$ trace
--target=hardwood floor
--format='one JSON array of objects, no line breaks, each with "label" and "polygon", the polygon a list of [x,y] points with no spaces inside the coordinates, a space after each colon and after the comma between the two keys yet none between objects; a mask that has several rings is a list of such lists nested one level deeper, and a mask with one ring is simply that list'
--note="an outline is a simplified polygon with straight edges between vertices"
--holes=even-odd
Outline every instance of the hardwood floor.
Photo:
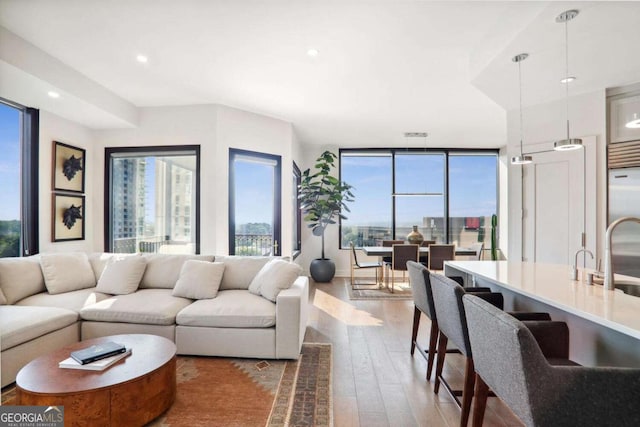
[{"label": "hardwood floor", "polygon": [[[345,286],[350,279],[336,278],[330,283],[311,283],[310,296],[310,315],[304,342],[327,342],[333,344],[333,368],[334,423],[336,427],[363,426],[369,427],[386,426],[422,426],[437,427],[444,426],[459,427],[460,412],[450,396],[442,388],[439,395],[433,394],[433,377],[430,382],[425,381],[426,361],[416,352],[414,356],[409,355],[413,312],[413,300],[394,301],[390,300],[350,300]],[[522,426],[522,424],[498,398],[489,398],[483,426]],[[445,377],[454,388],[461,388],[464,368],[462,355],[446,354]],[[425,348],[428,342],[429,319],[422,316],[418,340]]]}]

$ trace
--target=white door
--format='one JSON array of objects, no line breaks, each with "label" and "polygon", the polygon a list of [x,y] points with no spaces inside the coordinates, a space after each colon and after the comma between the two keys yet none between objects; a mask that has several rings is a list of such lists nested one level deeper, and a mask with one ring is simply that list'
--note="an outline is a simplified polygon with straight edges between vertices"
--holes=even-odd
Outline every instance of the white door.
[{"label": "white door", "polygon": [[[590,181],[595,178],[595,161],[591,162],[591,152],[596,144],[593,137],[593,145],[585,143],[585,149],[569,151],[551,151],[534,154],[534,163],[523,167],[523,261],[562,264],[573,264],[575,252],[583,246],[583,232],[585,232],[584,243],[595,255],[595,212],[596,188]],[[595,267],[595,262],[588,257],[586,266]]]}]

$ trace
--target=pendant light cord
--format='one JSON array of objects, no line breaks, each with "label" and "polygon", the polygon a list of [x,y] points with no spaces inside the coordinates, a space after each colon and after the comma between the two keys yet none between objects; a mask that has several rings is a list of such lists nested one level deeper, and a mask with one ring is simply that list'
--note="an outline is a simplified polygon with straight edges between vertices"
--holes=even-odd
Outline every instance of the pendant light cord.
[{"label": "pendant light cord", "polygon": [[521,59],[518,61],[519,95],[519,104],[520,138],[520,152],[521,158],[523,155],[523,123],[522,100],[522,89],[521,66]]},{"label": "pendant light cord", "polygon": [[566,120],[567,140],[571,139],[570,138],[569,123],[569,83],[570,85],[569,76],[569,54],[568,31],[568,18],[565,22],[565,46],[566,50],[565,59],[565,81],[566,89],[565,87],[566,99]]}]

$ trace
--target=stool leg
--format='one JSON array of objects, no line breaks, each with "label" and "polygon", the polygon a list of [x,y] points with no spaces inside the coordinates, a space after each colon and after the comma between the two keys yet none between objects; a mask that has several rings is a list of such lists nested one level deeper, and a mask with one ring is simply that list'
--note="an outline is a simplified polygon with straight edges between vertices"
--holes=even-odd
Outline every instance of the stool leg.
[{"label": "stool leg", "polygon": [[489,393],[489,388],[479,375],[476,374],[476,380],[474,396],[475,397],[473,409],[472,422],[472,427],[482,427],[483,421],[486,405],[487,398]]},{"label": "stool leg", "polygon": [[436,356],[436,347],[438,339],[439,331],[438,324],[437,326],[437,321],[432,319],[431,321],[430,336],[429,340],[427,368],[426,379],[428,381],[430,380],[434,359]]},{"label": "stool leg", "polygon": [[421,313],[417,306],[414,306],[414,310],[413,325],[412,334],[411,347],[410,354],[413,355],[415,351],[417,337],[419,326],[420,321]]},{"label": "stool leg", "polygon": [[465,369],[464,374],[464,381],[462,401],[462,407],[460,427],[465,427],[467,426],[471,408],[471,404],[473,396],[473,392],[475,380],[475,373],[473,361],[472,357],[466,357]]},{"label": "stool leg", "polygon": [[436,367],[436,371],[434,389],[434,393],[438,394],[444,362],[444,360],[446,353],[446,349],[448,338],[441,332],[439,332],[438,341],[437,358]]}]

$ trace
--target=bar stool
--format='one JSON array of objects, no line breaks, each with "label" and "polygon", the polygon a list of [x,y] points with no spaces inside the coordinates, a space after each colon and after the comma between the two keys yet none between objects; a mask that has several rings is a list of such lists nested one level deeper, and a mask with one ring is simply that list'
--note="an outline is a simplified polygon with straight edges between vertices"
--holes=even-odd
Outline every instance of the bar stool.
[{"label": "bar stool", "polygon": [[[567,360],[569,333],[564,322],[521,322],[473,295],[465,295],[462,299],[468,322],[468,330],[477,378],[473,420],[473,426],[480,427],[482,423],[488,388],[504,401],[517,416],[529,427],[540,426],[568,427],[573,426],[639,426],[640,420],[640,369],[603,367],[562,366],[576,364]],[[564,331],[559,330],[557,323],[564,324]]]},{"label": "bar stool", "polygon": [[[412,329],[411,348],[410,352],[412,356],[417,348],[419,352],[427,361],[427,366],[426,379],[430,380],[433,364],[436,354],[436,347],[439,331],[435,310],[430,280],[429,270],[420,263],[413,261],[406,262],[414,303],[414,312]],[[418,344],[417,337],[422,312],[430,319],[431,323],[429,338],[428,350],[426,351]],[[490,288],[476,287],[474,288],[466,288],[467,292],[491,292]],[[448,352],[457,352],[455,349]]]},{"label": "bar stool", "polygon": [[[466,427],[470,412],[475,380],[475,373],[466,318],[462,298],[465,294],[464,288],[454,281],[442,275],[430,273],[430,280],[432,288],[435,309],[438,320],[439,333],[437,351],[436,373],[434,391],[437,395],[441,383],[445,387],[461,410],[460,427]],[[464,384],[462,392],[458,390],[453,390],[442,376],[446,347],[450,339],[465,357]],[[503,298],[501,293],[475,293],[474,294],[500,309],[503,309]],[[511,313],[524,320],[552,320],[547,313]],[[462,402],[457,398],[462,395]]]}]

